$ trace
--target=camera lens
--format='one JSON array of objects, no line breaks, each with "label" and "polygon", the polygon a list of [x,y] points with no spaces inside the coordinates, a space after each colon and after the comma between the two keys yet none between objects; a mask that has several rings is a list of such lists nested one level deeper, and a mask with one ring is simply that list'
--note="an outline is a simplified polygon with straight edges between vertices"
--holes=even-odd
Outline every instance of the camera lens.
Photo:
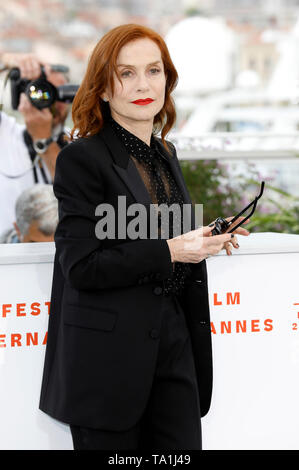
[{"label": "camera lens", "polygon": [[30,82],[27,87],[25,92],[28,97],[33,105],[39,109],[44,109],[42,108],[50,107],[55,100],[56,96],[55,95],[55,89],[48,81],[41,79],[34,81]]}]

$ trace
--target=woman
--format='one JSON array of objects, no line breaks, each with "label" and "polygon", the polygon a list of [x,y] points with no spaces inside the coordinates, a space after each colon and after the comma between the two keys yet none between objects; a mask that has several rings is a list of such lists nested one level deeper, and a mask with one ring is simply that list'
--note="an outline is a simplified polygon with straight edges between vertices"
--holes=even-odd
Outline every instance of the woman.
[{"label": "woman", "polygon": [[[138,25],[123,25],[108,32],[97,44],[91,56],[85,76],[73,104],[73,119],[78,138],[59,153],[53,190],[59,202],[59,221],[55,236],[56,247],[47,348],[40,406],[49,415],[70,424],[75,449],[201,449],[200,416],[208,412],[211,395],[211,346],[205,257],[220,251],[225,246],[230,253],[230,242],[237,247],[237,242],[228,234],[210,237],[212,228],[194,229],[194,211],[189,232],[163,238],[163,223],[158,224],[158,236],[133,238],[122,226],[121,217],[136,203],[146,208],[146,222],[153,204],[191,204],[174,148],[164,137],[175,122],[175,109],[170,95],[177,81],[177,74],[163,39],[154,31]],[[103,203],[116,211],[117,230],[107,229],[111,237],[102,237],[98,225]],[[169,221],[170,235],[180,223],[174,215]],[[125,206],[119,209],[119,196],[125,197]],[[152,134],[161,129],[161,140]],[[249,234],[245,229],[238,229],[236,233]]]}]

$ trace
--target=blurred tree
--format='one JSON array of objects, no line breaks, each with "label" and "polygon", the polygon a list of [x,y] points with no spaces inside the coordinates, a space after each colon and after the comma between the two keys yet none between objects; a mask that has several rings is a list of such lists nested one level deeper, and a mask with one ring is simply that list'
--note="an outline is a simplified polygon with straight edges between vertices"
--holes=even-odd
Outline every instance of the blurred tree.
[{"label": "blurred tree", "polygon": [[[222,164],[215,160],[199,160],[195,161],[181,161],[180,164],[193,204],[203,204],[203,224],[207,225],[220,216],[224,218],[235,215],[253,200],[260,188],[261,177],[253,164],[249,163],[245,174],[232,176],[230,167]],[[253,232],[266,232],[299,233],[299,199],[269,184],[272,178],[268,178],[263,195],[250,222],[246,227]]]}]

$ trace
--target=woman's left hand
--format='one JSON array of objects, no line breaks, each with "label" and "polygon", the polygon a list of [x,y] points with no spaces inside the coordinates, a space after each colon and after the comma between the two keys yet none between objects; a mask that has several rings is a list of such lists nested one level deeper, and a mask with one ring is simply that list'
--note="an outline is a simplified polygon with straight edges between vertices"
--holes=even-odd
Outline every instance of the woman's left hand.
[{"label": "woman's left hand", "polygon": [[[225,243],[223,249],[225,249],[228,256],[232,255],[231,246],[232,245],[233,247],[238,249],[239,247],[238,241],[236,235],[237,234],[244,236],[249,236],[250,232],[241,226],[236,229],[237,230],[232,230],[235,226],[239,224],[241,221],[245,219],[245,217],[239,217],[229,228],[230,232],[232,232],[235,236],[229,241]],[[212,236],[212,231],[214,227],[214,222],[207,227],[206,226],[204,232],[204,236]],[[233,217],[229,217],[224,220],[229,221],[233,219]],[[250,219],[249,219],[243,223],[245,224],[250,223]]]}]

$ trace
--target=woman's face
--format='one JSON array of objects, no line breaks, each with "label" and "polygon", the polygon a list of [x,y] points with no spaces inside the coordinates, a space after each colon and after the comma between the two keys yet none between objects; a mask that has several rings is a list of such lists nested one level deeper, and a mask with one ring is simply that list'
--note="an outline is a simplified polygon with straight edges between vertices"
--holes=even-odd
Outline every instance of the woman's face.
[{"label": "woman's face", "polygon": [[138,121],[147,121],[152,124],[155,117],[163,107],[165,98],[165,90],[166,80],[162,58],[160,49],[156,43],[147,38],[143,38],[128,43],[121,49],[117,59],[117,68],[121,79],[121,83],[114,73],[114,82],[115,88],[113,97],[108,88],[102,98],[108,98],[112,117],[121,124],[125,123],[133,125]]}]

